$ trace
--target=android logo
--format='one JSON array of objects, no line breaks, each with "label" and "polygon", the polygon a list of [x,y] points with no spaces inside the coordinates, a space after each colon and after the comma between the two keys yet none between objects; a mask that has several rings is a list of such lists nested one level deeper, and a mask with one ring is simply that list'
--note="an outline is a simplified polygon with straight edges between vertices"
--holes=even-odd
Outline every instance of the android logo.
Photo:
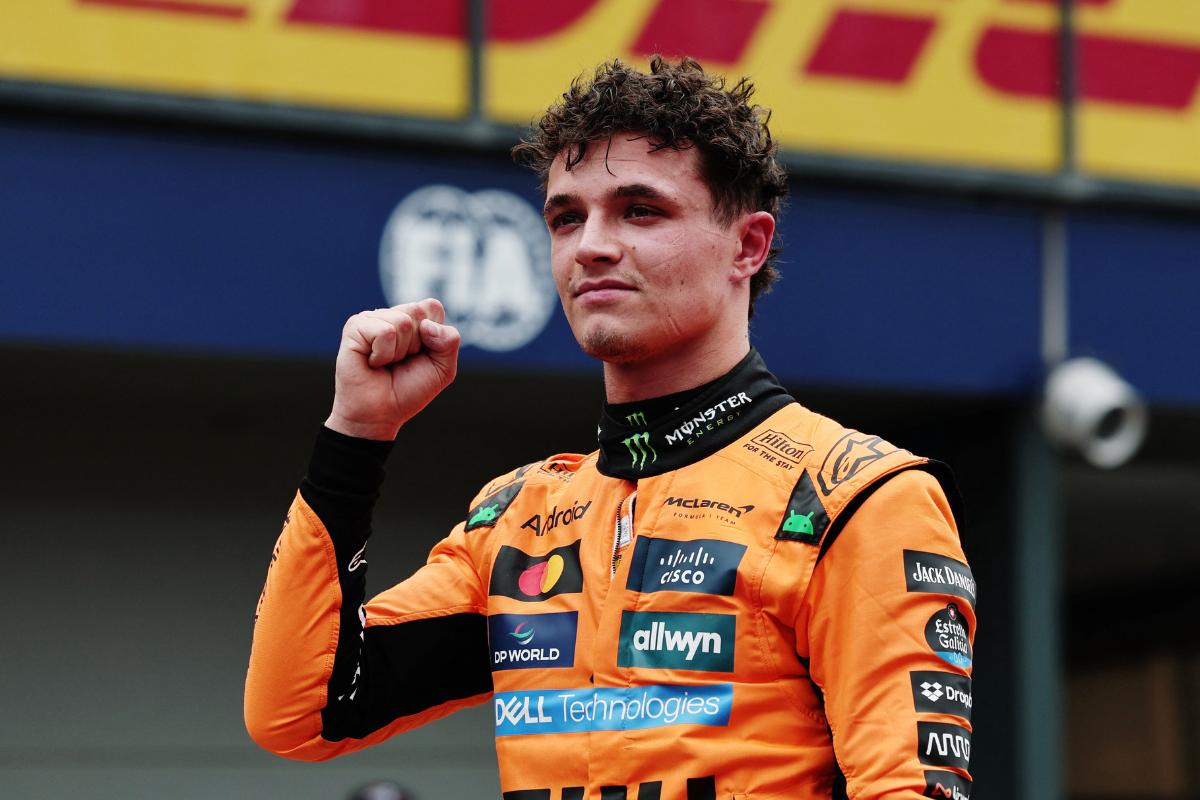
[{"label": "android logo", "polygon": [[494,504],[493,505],[481,507],[474,513],[467,524],[473,526],[473,525],[484,524],[494,521],[497,517],[497,511],[498,505]]},{"label": "android logo", "polygon": [[787,518],[784,522],[782,528],[782,532],[793,533],[803,535],[812,535],[814,532],[812,521],[813,512],[809,511],[807,515],[802,515],[789,509]]}]

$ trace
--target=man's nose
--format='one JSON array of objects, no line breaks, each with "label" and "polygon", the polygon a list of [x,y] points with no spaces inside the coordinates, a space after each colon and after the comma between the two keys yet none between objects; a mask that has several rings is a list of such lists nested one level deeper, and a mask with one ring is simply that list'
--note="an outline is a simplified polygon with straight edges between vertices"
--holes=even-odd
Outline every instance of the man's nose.
[{"label": "man's nose", "polygon": [[575,258],[582,266],[594,266],[613,265],[620,261],[622,253],[620,242],[611,227],[604,221],[593,216],[584,223],[582,234],[579,239]]}]

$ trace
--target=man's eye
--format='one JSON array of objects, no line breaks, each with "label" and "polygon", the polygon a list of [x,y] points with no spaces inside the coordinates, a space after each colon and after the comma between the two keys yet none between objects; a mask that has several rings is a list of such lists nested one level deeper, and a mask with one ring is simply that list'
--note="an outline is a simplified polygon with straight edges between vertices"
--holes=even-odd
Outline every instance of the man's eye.
[{"label": "man's eye", "polygon": [[658,215],[658,211],[646,205],[633,205],[626,211],[626,216],[632,218],[644,218]]},{"label": "man's eye", "polygon": [[551,229],[557,229],[566,225],[575,224],[581,221],[581,216],[575,212],[565,212],[552,217],[550,225]]}]

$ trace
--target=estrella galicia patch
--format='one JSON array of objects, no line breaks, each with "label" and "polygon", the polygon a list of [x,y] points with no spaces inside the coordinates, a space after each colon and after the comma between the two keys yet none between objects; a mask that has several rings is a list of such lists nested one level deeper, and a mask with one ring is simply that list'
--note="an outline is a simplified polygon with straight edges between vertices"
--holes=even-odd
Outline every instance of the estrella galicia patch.
[{"label": "estrella galicia patch", "polygon": [[971,746],[971,732],[966,728],[958,725],[947,723],[919,721],[918,726],[918,756],[921,763],[932,766],[951,767],[967,770],[969,766]]},{"label": "estrella galicia patch", "polygon": [[922,551],[904,550],[903,555],[907,592],[916,592],[954,595],[964,598],[974,607],[976,602],[976,584],[970,566],[951,558]]},{"label": "estrella galicia patch", "polygon": [[489,594],[509,597],[523,602],[536,602],[561,594],[580,593],[583,588],[583,577],[580,562],[580,539],[570,544],[556,548],[543,555],[536,556],[530,555],[512,546],[502,545],[497,554],[490,577]]},{"label": "estrella galicia patch", "polygon": [[814,545],[819,544],[831,521],[821,501],[808,471],[802,470],[776,534],[775,539],[799,541]]},{"label": "estrella galicia patch", "polygon": [[910,677],[916,711],[953,715],[970,722],[973,705],[972,682],[970,677],[954,673],[939,671],[912,671]]},{"label": "estrella galicia patch", "polygon": [[931,616],[926,625],[924,633],[927,642],[936,655],[946,662],[963,669],[970,669],[974,657],[970,641],[969,624],[955,603],[951,603]]},{"label": "estrella galicia patch", "polygon": [[704,539],[681,541],[640,536],[636,543],[626,589],[646,593],[661,591],[677,591],[729,596],[734,594],[739,565],[747,549],[745,545],[716,539]]},{"label": "estrella galicia patch", "polygon": [[924,775],[926,785],[923,796],[940,800],[969,800],[971,791],[972,781],[954,772],[935,770],[925,770]]},{"label": "estrella galicia patch", "polygon": [[825,496],[831,495],[838,486],[854,477],[871,464],[895,451],[894,447],[884,441],[878,436],[871,436],[857,432],[851,432],[842,437],[827,454],[818,474],[818,481]]},{"label": "estrella galicia patch", "polygon": [[468,532],[483,527],[493,527],[520,492],[524,484],[524,480],[518,480],[485,498],[477,505],[469,511],[465,531]]},{"label": "estrella galicia patch", "polygon": [[499,614],[488,617],[489,638],[493,671],[516,669],[570,667],[574,662],[578,611],[538,614]]}]

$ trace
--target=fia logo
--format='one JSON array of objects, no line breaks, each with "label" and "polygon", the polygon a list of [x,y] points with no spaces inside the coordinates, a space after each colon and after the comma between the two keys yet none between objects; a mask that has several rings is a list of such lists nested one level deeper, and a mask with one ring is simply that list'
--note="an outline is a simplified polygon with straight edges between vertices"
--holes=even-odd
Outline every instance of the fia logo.
[{"label": "fia logo", "polygon": [[557,294],[549,270],[549,238],[542,217],[525,199],[503,190],[483,190],[471,193],[449,185],[430,185],[411,193],[395,208],[384,229],[380,253],[381,280],[387,301],[393,305],[435,296],[441,299],[446,307],[447,323],[460,329],[463,343],[493,351],[509,351],[521,348],[542,332],[557,305]]}]

